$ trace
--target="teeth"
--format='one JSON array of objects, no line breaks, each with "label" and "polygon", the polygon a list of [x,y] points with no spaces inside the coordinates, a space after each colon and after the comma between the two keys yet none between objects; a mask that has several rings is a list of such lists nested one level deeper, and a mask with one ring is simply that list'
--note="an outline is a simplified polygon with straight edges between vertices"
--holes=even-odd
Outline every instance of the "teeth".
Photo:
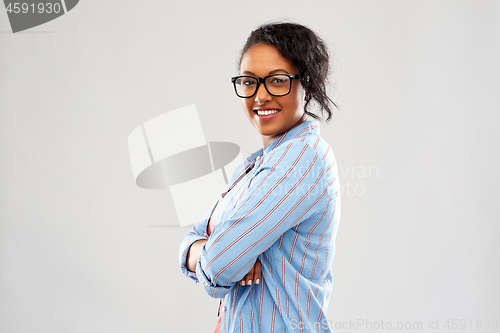
[{"label": "teeth", "polygon": [[257,114],[262,116],[263,115],[269,115],[274,114],[280,111],[278,110],[256,110]]}]

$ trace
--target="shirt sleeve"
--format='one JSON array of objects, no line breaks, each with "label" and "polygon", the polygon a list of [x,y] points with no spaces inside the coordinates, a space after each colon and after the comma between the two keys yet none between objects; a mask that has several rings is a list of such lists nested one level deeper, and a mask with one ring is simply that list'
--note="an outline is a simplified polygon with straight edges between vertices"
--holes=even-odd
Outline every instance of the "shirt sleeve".
[{"label": "shirt sleeve", "polygon": [[213,297],[223,297],[233,285],[242,279],[255,263],[256,258],[275,242],[286,231],[318,212],[317,203],[325,196],[327,185],[323,176],[325,171],[322,159],[309,144],[298,141],[277,147],[265,157],[262,163],[254,172],[253,176],[243,197],[229,216],[223,221],[219,223],[203,248],[196,270],[197,277],[208,294]]},{"label": "shirt sleeve", "polygon": [[182,240],[180,245],[179,256],[180,267],[183,274],[197,282],[198,280],[196,274],[192,272],[187,269],[187,256],[191,245],[195,242],[202,239],[208,239],[208,235],[206,233],[207,225],[211,214],[211,210],[209,210],[203,219],[192,227],[192,228],[186,235]]},{"label": "shirt sleeve", "polygon": [[[192,272],[187,269],[187,256],[191,245],[195,242],[202,239],[208,239],[207,228],[213,209],[217,202],[216,202],[206,214],[201,221],[194,225],[190,231],[186,235],[182,240],[180,245],[179,256],[180,267],[183,274],[197,282],[199,282],[196,273]],[[232,174],[229,184],[231,184],[237,176],[244,169],[245,163],[242,162],[237,166]],[[226,185],[226,191],[229,186],[230,185]]]}]

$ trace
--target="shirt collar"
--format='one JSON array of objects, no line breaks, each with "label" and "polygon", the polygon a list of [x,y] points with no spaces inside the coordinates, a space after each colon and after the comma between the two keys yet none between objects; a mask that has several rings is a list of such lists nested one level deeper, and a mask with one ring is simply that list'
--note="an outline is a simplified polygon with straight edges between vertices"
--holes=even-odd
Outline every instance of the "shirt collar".
[{"label": "shirt collar", "polygon": [[253,163],[258,157],[268,153],[285,142],[296,137],[301,137],[307,134],[314,134],[319,135],[319,121],[306,121],[291,129],[287,132],[278,138],[270,144],[266,146],[265,150],[261,148],[252,154],[247,158],[247,161]]}]

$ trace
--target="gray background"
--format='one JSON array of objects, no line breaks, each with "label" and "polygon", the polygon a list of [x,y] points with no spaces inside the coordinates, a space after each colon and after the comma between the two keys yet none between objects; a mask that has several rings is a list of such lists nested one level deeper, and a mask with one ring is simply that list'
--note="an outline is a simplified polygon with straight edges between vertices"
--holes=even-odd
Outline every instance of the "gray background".
[{"label": "gray background", "polygon": [[[197,106],[207,140],[239,143],[245,157],[260,147],[260,138],[243,114],[239,99],[234,96],[229,78],[236,73],[236,58],[249,32],[262,22],[285,17],[310,26],[329,42],[334,60],[333,95],[342,108],[332,123],[322,126],[322,133],[335,152],[342,176],[343,205],[334,266],[335,284],[327,316],[334,324],[367,319],[373,323],[421,322],[425,333],[429,320],[438,321],[442,330],[446,319],[500,320],[498,180],[500,68],[500,1],[260,1],[83,1],[64,16],[23,33],[11,34],[6,12],[0,9],[0,332],[211,332],[215,322],[217,301],[209,298],[200,287],[181,275],[177,262],[178,245],[187,228],[151,227],[178,223],[168,190],[143,190],[134,184],[128,155],[127,136],[135,127],[160,114],[193,103]],[[379,330],[353,326],[335,332],[374,332]],[[469,329],[465,331],[490,332],[494,330]]]}]

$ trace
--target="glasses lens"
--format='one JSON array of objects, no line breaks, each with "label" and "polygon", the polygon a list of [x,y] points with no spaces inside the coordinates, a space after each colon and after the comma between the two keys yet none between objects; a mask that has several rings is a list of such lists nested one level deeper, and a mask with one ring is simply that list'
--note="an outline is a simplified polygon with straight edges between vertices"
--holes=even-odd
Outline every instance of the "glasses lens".
[{"label": "glasses lens", "polygon": [[279,75],[273,75],[267,78],[266,81],[266,85],[268,89],[269,92],[273,95],[279,96],[281,95],[285,95],[289,93],[291,89],[291,81],[289,77],[285,75],[281,75],[277,74]]},{"label": "glasses lens", "polygon": [[252,96],[255,92],[257,88],[258,82],[255,78],[242,76],[237,78],[234,83],[236,90],[237,94],[241,97],[247,97]]}]

